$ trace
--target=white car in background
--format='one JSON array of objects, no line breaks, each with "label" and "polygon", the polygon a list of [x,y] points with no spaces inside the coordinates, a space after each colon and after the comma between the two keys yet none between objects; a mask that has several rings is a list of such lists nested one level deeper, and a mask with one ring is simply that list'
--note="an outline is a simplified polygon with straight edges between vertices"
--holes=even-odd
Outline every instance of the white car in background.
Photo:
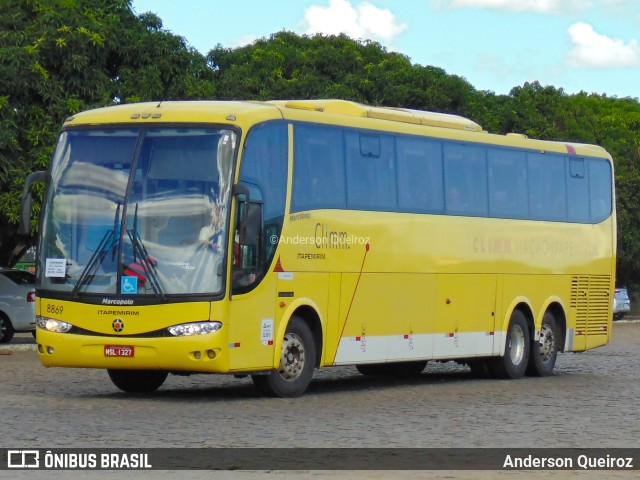
[{"label": "white car in background", "polygon": [[624,315],[630,312],[630,299],[628,295],[627,289],[623,287],[616,287],[614,291],[613,312],[613,316],[614,320],[618,320],[624,317]]},{"label": "white car in background", "polygon": [[0,268],[0,343],[5,343],[10,342],[16,332],[31,332],[35,334],[35,276],[33,273],[17,269]]}]

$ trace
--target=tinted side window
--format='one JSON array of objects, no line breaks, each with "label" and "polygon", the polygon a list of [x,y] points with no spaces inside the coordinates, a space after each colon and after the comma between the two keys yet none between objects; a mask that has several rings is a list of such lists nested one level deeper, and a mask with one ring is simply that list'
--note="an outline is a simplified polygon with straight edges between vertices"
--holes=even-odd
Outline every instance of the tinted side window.
[{"label": "tinted side window", "polygon": [[489,211],[491,217],[512,218],[526,218],[528,214],[527,158],[525,153],[520,151],[504,149],[488,149],[489,188]]},{"label": "tinted side window", "polygon": [[344,148],[343,131],[337,128],[303,125],[295,125],[294,130],[294,150],[293,185],[291,211],[295,212],[304,210],[324,208],[346,208],[346,197],[344,163]]},{"label": "tinted side window", "polygon": [[565,158],[559,155],[549,154],[529,153],[528,158],[528,171],[531,218],[539,220],[553,220],[560,221],[567,219],[565,169]]},{"label": "tinted side window", "polygon": [[607,161],[559,154],[534,152],[515,149],[399,135],[387,135],[349,129],[301,124],[295,127],[294,142],[295,158],[293,175],[292,212],[310,209],[331,208],[446,214],[586,223],[597,223],[609,217],[612,207],[611,169]]},{"label": "tinted side window", "polygon": [[487,186],[486,147],[481,145],[468,145],[452,143],[444,145],[444,158],[446,201],[446,212],[452,214],[479,216],[488,215]]},{"label": "tinted side window", "polygon": [[[287,126],[284,122],[269,122],[255,127],[250,130],[245,143],[245,150],[242,160],[240,179],[249,189],[251,202],[257,202],[262,204],[257,244],[241,245],[238,241],[234,242],[234,249],[232,279],[232,293],[244,293],[255,287],[266,273],[275,253],[276,247],[270,238],[280,235],[284,215],[286,196],[288,155]],[[261,209],[251,208],[248,215],[258,215]],[[236,221],[236,234],[238,234],[238,221]],[[242,208],[249,208],[246,204]]]},{"label": "tinted side window", "polygon": [[265,222],[284,215],[287,181],[287,127],[284,122],[266,123],[253,128],[249,133],[246,143],[241,172],[241,181],[256,185],[260,188],[263,198],[263,215]]},{"label": "tinted side window", "polygon": [[612,210],[612,174],[610,166],[608,162],[602,160],[590,159],[588,163],[590,194],[591,222],[598,223],[608,218]]},{"label": "tinted side window", "polygon": [[394,138],[389,135],[379,135],[367,134],[355,131],[345,131],[346,151],[347,191],[347,207],[352,209],[375,210],[396,210],[397,204],[395,154]]},{"label": "tinted side window", "polygon": [[585,164],[584,158],[573,158],[569,157],[567,164],[567,174],[568,218],[569,222],[575,222],[590,223],[590,205],[588,175]]},{"label": "tinted side window", "polygon": [[444,211],[444,197],[442,151],[442,142],[427,139],[404,137],[396,138],[397,152],[398,200],[399,210],[405,212],[440,213]]}]

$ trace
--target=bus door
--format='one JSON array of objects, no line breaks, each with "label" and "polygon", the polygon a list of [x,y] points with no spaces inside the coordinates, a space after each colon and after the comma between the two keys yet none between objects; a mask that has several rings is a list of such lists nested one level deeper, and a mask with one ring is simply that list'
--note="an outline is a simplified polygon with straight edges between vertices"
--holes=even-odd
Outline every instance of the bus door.
[{"label": "bus door", "polygon": [[231,370],[243,370],[273,368],[274,350],[277,274],[269,269],[278,245],[270,240],[280,234],[284,217],[286,195],[288,182],[288,125],[284,122],[267,122],[253,126],[246,137],[242,159],[239,182],[234,186],[234,196],[237,202],[236,232],[231,258],[231,273],[230,366]]},{"label": "bus door", "polygon": [[267,271],[269,260],[265,254],[263,242],[264,230],[262,219],[263,203],[240,204],[239,212],[245,216],[243,221],[237,223],[240,227],[237,232],[233,247],[231,274],[231,287],[229,349],[230,370],[235,371],[273,368],[274,359],[274,342],[275,326],[277,274]]}]

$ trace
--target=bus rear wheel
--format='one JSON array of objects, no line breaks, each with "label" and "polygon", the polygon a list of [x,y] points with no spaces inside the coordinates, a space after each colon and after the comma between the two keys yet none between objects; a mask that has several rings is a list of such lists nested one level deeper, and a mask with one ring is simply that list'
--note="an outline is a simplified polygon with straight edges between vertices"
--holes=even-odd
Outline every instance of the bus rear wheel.
[{"label": "bus rear wheel", "polygon": [[158,389],[164,383],[169,373],[165,371],[145,370],[128,370],[108,369],[107,371],[110,378],[114,385],[124,392],[133,393],[150,393]]},{"label": "bus rear wheel", "polygon": [[546,312],[543,319],[538,341],[533,340],[531,354],[527,370],[527,374],[534,376],[548,376],[552,374],[555,365],[559,347],[560,334],[559,334],[556,320],[552,312]]},{"label": "bus rear wheel", "polygon": [[523,377],[528,365],[530,346],[530,337],[527,322],[524,314],[519,310],[515,310],[512,315],[508,326],[504,356],[491,358],[490,369],[495,378],[510,379],[517,379]]},{"label": "bus rear wheel", "polygon": [[287,398],[298,397],[304,393],[312,380],[316,357],[316,349],[313,335],[309,326],[302,318],[294,316],[289,323],[283,339],[281,355],[279,368],[265,375],[252,375],[252,379],[257,389],[266,396]]}]

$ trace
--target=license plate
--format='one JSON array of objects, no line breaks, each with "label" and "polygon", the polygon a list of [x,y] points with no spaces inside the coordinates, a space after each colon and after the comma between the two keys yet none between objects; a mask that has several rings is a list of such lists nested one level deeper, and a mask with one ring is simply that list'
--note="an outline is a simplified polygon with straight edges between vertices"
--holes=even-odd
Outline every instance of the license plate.
[{"label": "license plate", "polygon": [[134,346],[112,345],[104,345],[104,357],[134,357]]}]

